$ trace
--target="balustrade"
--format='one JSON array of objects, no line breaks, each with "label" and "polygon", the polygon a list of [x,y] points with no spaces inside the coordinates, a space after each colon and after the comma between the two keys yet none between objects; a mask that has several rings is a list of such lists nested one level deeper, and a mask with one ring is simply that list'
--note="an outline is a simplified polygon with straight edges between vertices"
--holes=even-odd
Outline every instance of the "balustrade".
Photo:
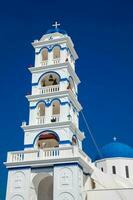
[{"label": "balustrade", "polygon": [[58,86],[60,85],[51,85],[53,86],[49,86],[41,87],[40,90],[40,94],[46,94],[51,93],[58,92],[60,87]]},{"label": "balustrade", "polygon": [[49,64],[58,64],[60,63],[60,58],[56,58],[58,59],[53,59],[52,62],[53,63],[49,63],[48,60],[41,61],[40,67],[41,65],[41,67],[46,66]]},{"label": "balustrade", "polygon": [[60,59],[59,58],[57,59],[53,59],[53,64],[59,64],[60,63]]},{"label": "balustrade", "polygon": [[37,124],[40,125],[45,123],[45,116],[39,116],[41,117],[37,117]]},{"label": "balustrade", "polygon": [[64,158],[79,157],[79,156],[85,160],[85,161],[89,162],[90,160],[88,156],[80,150],[77,146],[72,146],[74,147],[54,148],[48,148],[41,150],[29,150],[14,152],[9,152],[8,155],[7,162],[17,162],[32,161],[45,160],[57,158],[59,159]]},{"label": "balustrade", "polygon": [[59,122],[60,120],[60,115],[52,115],[50,121],[47,121],[46,123],[46,117],[45,116],[41,116],[37,117],[37,124],[40,125],[47,123],[54,122]]},{"label": "balustrade", "polygon": [[47,66],[48,65],[48,61],[46,60],[44,61],[42,61],[41,64],[42,68],[44,66]]}]

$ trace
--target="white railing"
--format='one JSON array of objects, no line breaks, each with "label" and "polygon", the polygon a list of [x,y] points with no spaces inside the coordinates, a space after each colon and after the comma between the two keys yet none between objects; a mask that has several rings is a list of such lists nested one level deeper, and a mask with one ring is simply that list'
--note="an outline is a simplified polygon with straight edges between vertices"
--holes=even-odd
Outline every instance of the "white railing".
[{"label": "white railing", "polygon": [[[7,162],[11,163],[14,162],[21,162],[30,161],[47,160],[57,158],[59,159],[64,158],[80,157],[86,161],[90,161],[87,155],[85,154],[83,157],[82,150],[79,151],[79,148],[76,146],[72,146],[74,147],[55,148],[49,148],[42,150],[32,150],[28,151],[28,150],[23,151],[11,152],[8,153]],[[84,157],[85,155],[85,159]]]},{"label": "white railing", "polygon": [[59,91],[60,88],[59,85],[51,85],[53,86],[49,86],[41,87],[40,90],[40,94],[44,94],[51,93]]},{"label": "white railing", "polygon": [[60,62],[60,58],[56,58],[58,59],[53,59],[53,63],[55,64],[59,64]]},{"label": "white railing", "polygon": [[56,115],[52,115],[51,118],[51,122],[59,122],[60,120],[60,115],[58,114]]},{"label": "white railing", "polygon": [[39,124],[40,125],[45,123],[45,116],[39,116],[41,117],[37,117],[37,124]]},{"label": "white railing", "polygon": [[46,61],[42,61],[41,64],[42,67],[45,66],[49,65],[48,64],[48,60],[44,60]]},{"label": "white railing", "polygon": [[45,116],[41,116],[37,117],[37,124],[40,125],[47,123],[49,123],[54,122],[52,123],[57,122],[61,121],[60,120],[60,115],[52,115],[50,119],[51,120],[46,122],[46,120]]}]

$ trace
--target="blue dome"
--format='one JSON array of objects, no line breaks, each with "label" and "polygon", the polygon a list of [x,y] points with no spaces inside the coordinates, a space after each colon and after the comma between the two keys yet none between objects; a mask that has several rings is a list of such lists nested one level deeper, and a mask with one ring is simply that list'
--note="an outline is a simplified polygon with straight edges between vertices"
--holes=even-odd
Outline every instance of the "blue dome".
[{"label": "blue dome", "polygon": [[94,160],[98,160],[108,158],[120,157],[133,158],[133,148],[132,148],[129,146],[125,144],[117,142],[114,142],[110,143],[102,147],[104,148],[101,149],[102,159],[100,156],[96,156]]},{"label": "blue dome", "polygon": [[66,31],[59,28],[52,28],[54,29],[49,29],[46,33],[46,34],[55,33],[57,32],[63,34],[63,35],[67,35]]}]

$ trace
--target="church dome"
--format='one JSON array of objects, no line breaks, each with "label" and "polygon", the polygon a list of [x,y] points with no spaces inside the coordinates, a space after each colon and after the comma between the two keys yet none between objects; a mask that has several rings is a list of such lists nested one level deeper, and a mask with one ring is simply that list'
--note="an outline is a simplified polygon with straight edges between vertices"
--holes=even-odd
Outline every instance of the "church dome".
[{"label": "church dome", "polygon": [[125,144],[118,142],[113,142],[111,143],[110,143],[102,147],[101,151],[102,159],[101,157],[97,155],[94,160],[96,161],[97,160],[108,158],[122,157],[129,158],[133,158],[133,148]]},{"label": "church dome", "polygon": [[66,31],[62,29],[58,28],[52,28],[54,29],[50,29],[45,33],[47,34],[56,33],[60,33],[64,35],[67,35]]}]

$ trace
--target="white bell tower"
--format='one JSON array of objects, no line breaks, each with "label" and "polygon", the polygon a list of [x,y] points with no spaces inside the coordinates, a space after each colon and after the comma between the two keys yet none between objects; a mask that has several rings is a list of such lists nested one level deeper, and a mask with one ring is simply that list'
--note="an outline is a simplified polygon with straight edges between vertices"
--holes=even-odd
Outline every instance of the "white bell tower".
[{"label": "white bell tower", "polygon": [[75,62],[78,57],[71,39],[64,30],[58,29],[59,24],[56,22],[53,29],[49,30],[40,40],[35,40],[32,44],[35,50],[35,62],[34,67],[30,67],[29,69],[32,75],[32,89],[30,95],[26,96],[29,102],[29,124],[22,123],[22,128],[24,132],[24,150],[16,152],[8,152],[7,162],[5,164],[8,169],[8,179],[6,200],[80,200],[84,200],[83,193],[83,178],[84,174],[89,173],[88,168],[88,164],[90,160],[82,150],[82,142],[84,138],[84,133],[79,130],[79,113],[82,108],[78,100],[78,85],[80,81],[75,71]]}]

